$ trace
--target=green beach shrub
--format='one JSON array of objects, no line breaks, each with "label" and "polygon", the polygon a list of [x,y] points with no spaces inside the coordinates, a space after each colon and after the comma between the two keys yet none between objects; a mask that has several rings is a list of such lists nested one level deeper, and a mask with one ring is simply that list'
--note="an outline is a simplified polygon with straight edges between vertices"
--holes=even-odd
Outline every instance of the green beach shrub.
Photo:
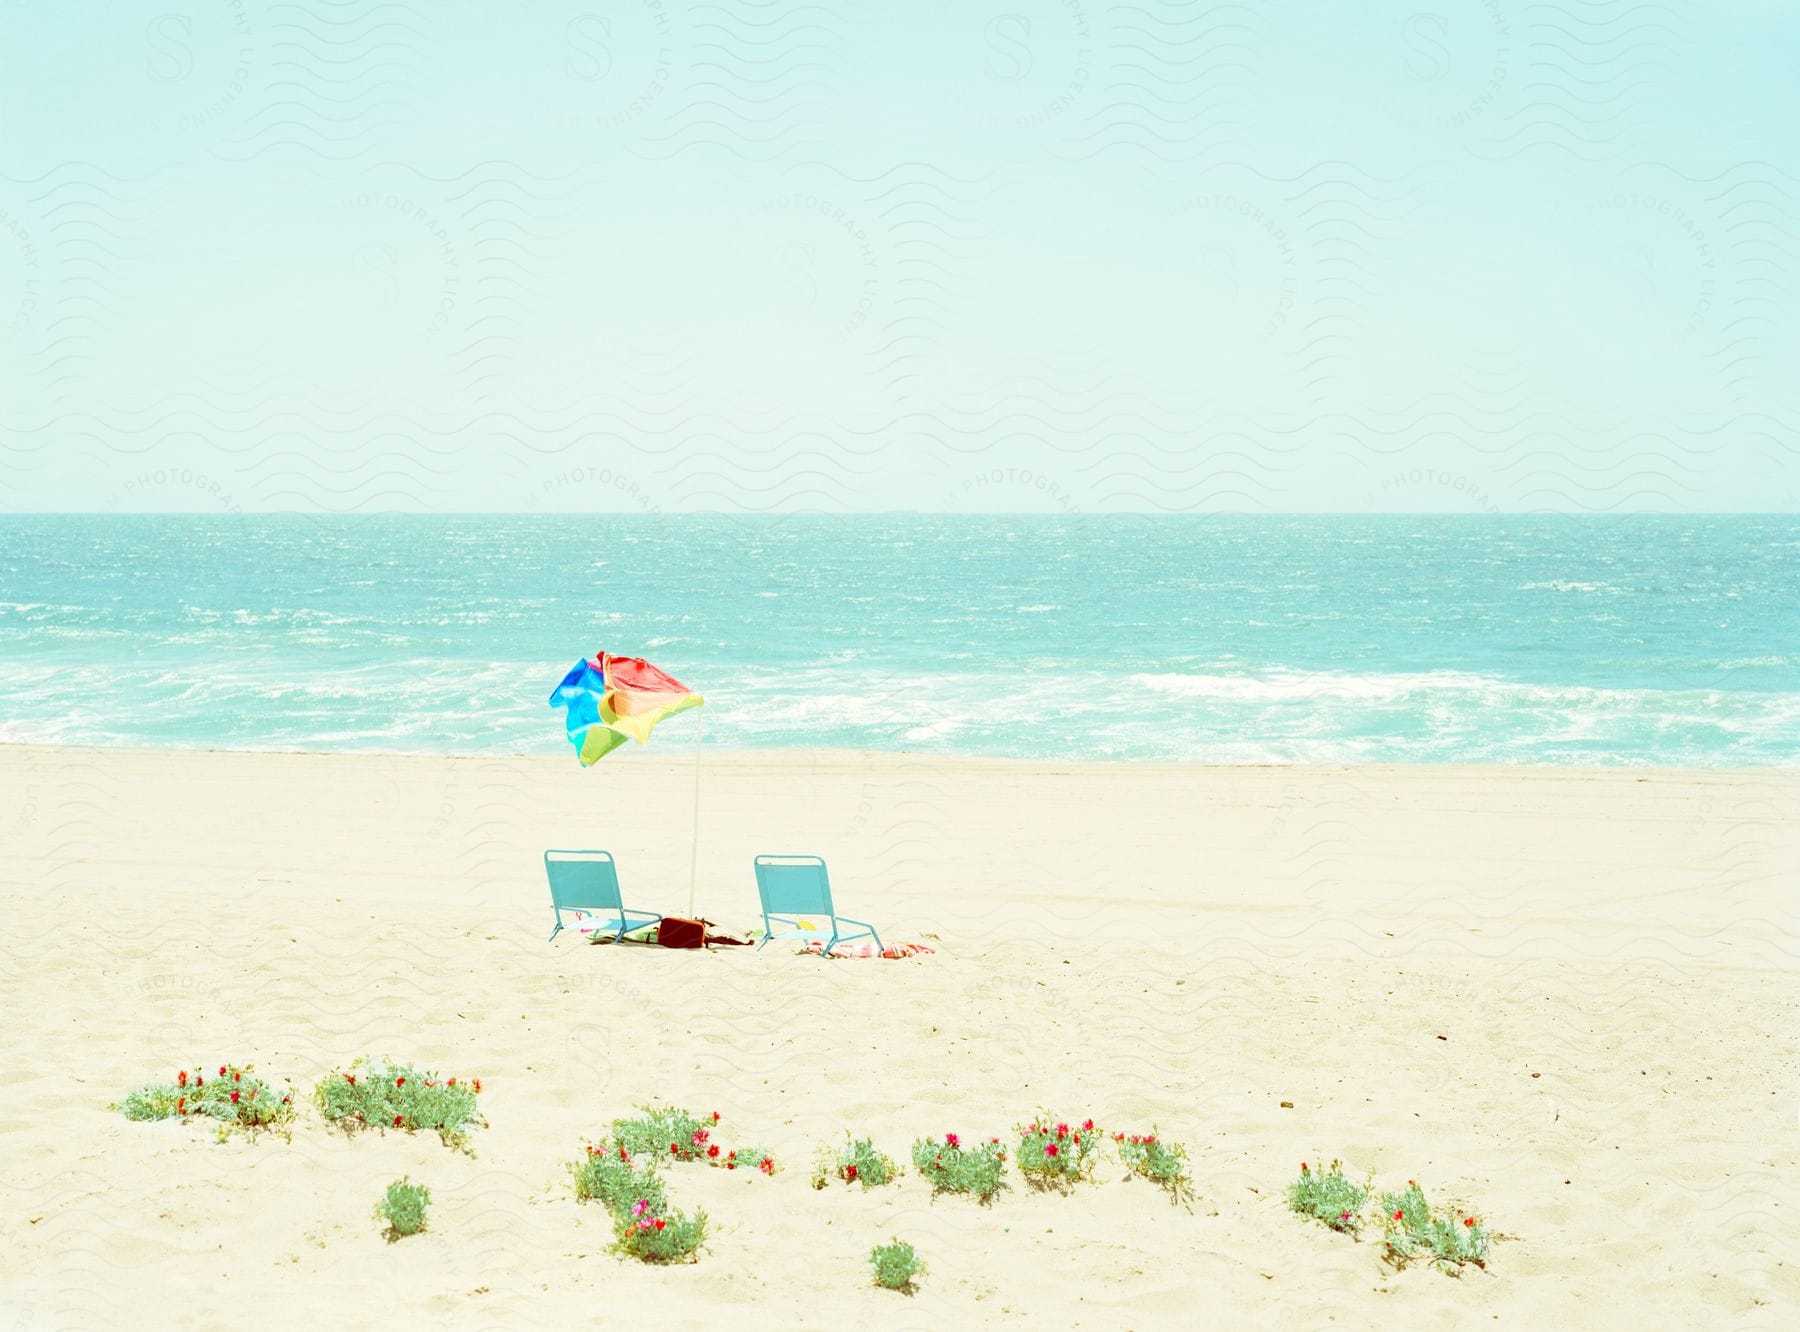
[{"label": "green beach shrub", "polygon": [[616,1119],[612,1125],[611,1140],[633,1157],[689,1161],[709,1158],[709,1148],[713,1148],[710,1159],[717,1159],[718,1152],[711,1140],[711,1131],[720,1118],[716,1111],[704,1120],[683,1109],[642,1107],[637,1117]]},{"label": "green beach shrub", "polygon": [[601,1201],[612,1217],[617,1251],[649,1263],[672,1263],[693,1259],[706,1238],[707,1216],[700,1210],[691,1217],[670,1207],[652,1156],[639,1161],[619,1143],[604,1141],[586,1146],[584,1156],[572,1168],[577,1199]]},{"label": "green beach shrub", "polygon": [[875,1285],[885,1289],[911,1293],[916,1280],[925,1274],[926,1268],[918,1259],[914,1249],[909,1243],[896,1239],[888,1243],[875,1246],[870,1253]]},{"label": "green beach shrub", "polygon": [[575,1194],[579,1200],[597,1200],[610,1210],[627,1207],[639,1198],[650,1199],[659,1210],[666,1205],[661,1181],[652,1168],[639,1168],[623,1147],[604,1141],[586,1147],[584,1157],[573,1165]]},{"label": "green beach shrub", "polygon": [[343,1127],[436,1131],[445,1144],[474,1155],[468,1130],[487,1124],[476,1103],[481,1089],[480,1079],[443,1078],[434,1072],[421,1072],[411,1065],[358,1060],[346,1071],[334,1071],[318,1083],[313,1096],[325,1120]]},{"label": "green beach shrub", "polygon": [[913,1144],[912,1157],[916,1168],[931,1184],[934,1192],[973,1194],[982,1203],[989,1202],[1003,1185],[1006,1155],[997,1138],[973,1147],[964,1147],[957,1134],[946,1134],[942,1144],[932,1139],[920,1139]]},{"label": "green beach shrub", "polygon": [[1384,1255],[1398,1267],[1423,1258],[1453,1271],[1465,1263],[1486,1268],[1490,1236],[1475,1217],[1433,1212],[1417,1182],[1409,1181],[1405,1193],[1382,1195],[1379,1204],[1383,1213]]},{"label": "green beach shrub", "polygon": [[387,1221],[389,1242],[420,1233],[425,1227],[425,1214],[430,1201],[430,1192],[426,1186],[413,1184],[408,1177],[389,1184],[383,1199],[375,1207],[376,1218]]},{"label": "green beach shrub", "polygon": [[640,1115],[613,1121],[611,1139],[631,1157],[659,1161],[703,1161],[712,1166],[733,1170],[741,1166],[752,1166],[771,1176],[779,1167],[774,1154],[760,1145],[728,1150],[714,1138],[714,1129],[722,1117],[715,1111],[703,1118],[679,1108],[640,1107]]},{"label": "green beach shrub", "polygon": [[1173,1201],[1179,1202],[1191,1196],[1192,1189],[1185,1146],[1166,1143],[1159,1138],[1153,1125],[1151,1133],[1146,1135],[1115,1133],[1114,1139],[1120,1159],[1128,1171],[1167,1190]]},{"label": "green beach shrub", "polygon": [[614,1213],[618,1247],[622,1252],[645,1262],[664,1264],[694,1260],[705,1239],[708,1218],[703,1210],[697,1210],[691,1217],[682,1212],[652,1208],[648,1200],[638,1200],[622,1214]]},{"label": "green beach shrub", "polygon": [[291,1088],[278,1091],[252,1074],[251,1066],[221,1065],[210,1079],[205,1073],[180,1070],[172,1082],[139,1086],[110,1107],[138,1122],[174,1118],[203,1120],[215,1126],[221,1138],[234,1129],[254,1130],[284,1126],[294,1119]]},{"label": "green beach shrub", "polygon": [[741,1165],[754,1167],[763,1174],[772,1176],[780,1167],[774,1154],[768,1149],[760,1145],[753,1145],[748,1147],[729,1151],[722,1158],[713,1160],[712,1164],[723,1165],[728,1169],[734,1169]]},{"label": "green beach shrub", "polygon": [[1361,1222],[1361,1210],[1370,1193],[1368,1181],[1359,1186],[1344,1176],[1340,1162],[1334,1159],[1325,1171],[1313,1170],[1303,1161],[1300,1175],[1288,1190],[1287,1199],[1290,1210],[1310,1218],[1331,1229],[1355,1234]]},{"label": "green beach shrub", "polygon": [[885,1185],[897,1178],[898,1168],[893,1159],[878,1151],[868,1138],[851,1139],[846,1130],[846,1142],[835,1149],[823,1148],[812,1178],[813,1188],[824,1189],[833,1177],[849,1184],[860,1184],[864,1190]]},{"label": "green beach shrub", "polygon": [[1019,1126],[1018,1167],[1028,1184],[1037,1188],[1068,1189],[1078,1182],[1091,1177],[1093,1157],[1104,1137],[1091,1118],[1074,1127],[1066,1122],[1051,1122],[1051,1116],[1040,1109],[1038,1117],[1026,1126]]}]

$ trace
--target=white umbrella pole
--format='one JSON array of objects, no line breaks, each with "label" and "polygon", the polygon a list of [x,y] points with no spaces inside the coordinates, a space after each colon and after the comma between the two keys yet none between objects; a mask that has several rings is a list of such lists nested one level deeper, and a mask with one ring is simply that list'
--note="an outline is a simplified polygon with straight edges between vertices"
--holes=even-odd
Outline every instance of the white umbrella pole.
[{"label": "white umbrella pole", "polygon": [[700,799],[701,751],[702,724],[704,707],[696,710],[696,734],[694,772],[693,835],[690,863],[690,887],[689,918],[695,918],[695,908]]}]

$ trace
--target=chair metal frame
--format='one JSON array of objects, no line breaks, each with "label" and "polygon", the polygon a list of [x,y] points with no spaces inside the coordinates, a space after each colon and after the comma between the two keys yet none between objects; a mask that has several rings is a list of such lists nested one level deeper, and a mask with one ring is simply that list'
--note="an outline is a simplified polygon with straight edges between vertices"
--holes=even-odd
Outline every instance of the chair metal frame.
[{"label": "chair metal frame", "polygon": [[[664,917],[660,914],[624,908],[614,856],[602,850],[550,849],[545,851],[543,857],[557,922],[547,941],[553,941],[564,928],[563,912],[572,912],[578,920],[593,914],[613,914],[619,927],[613,941],[618,943],[629,930],[660,923]],[[597,892],[584,888],[559,890],[554,866],[561,864],[604,867],[601,889]],[[610,900],[606,900],[605,889],[610,885]],[[640,917],[635,924],[630,917]]]},{"label": "chair metal frame", "polygon": [[[840,915],[835,911],[825,862],[819,856],[792,854],[762,854],[755,857],[755,868],[764,924],[764,936],[758,944],[759,950],[774,938],[815,938],[817,932],[799,929],[801,916],[821,916],[831,919],[832,932],[820,955],[828,955],[837,944],[865,937],[873,938],[877,952],[882,951],[881,939],[872,924]],[[796,886],[792,872],[804,869],[818,871],[802,886]],[[839,922],[863,928],[848,934],[840,933]],[[778,934],[773,929],[774,921],[789,926],[788,930]],[[790,881],[785,884],[777,883],[782,877]]]}]

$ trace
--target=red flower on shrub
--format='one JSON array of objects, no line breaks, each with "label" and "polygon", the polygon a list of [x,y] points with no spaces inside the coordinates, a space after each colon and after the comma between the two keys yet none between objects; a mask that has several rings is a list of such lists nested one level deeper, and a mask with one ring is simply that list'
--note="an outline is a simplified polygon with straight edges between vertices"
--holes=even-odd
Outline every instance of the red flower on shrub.
[{"label": "red flower on shrub", "polygon": [[241,1082],[241,1073],[237,1073],[233,1072],[233,1078],[234,1082]]},{"label": "red flower on shrub", "polygon": [[401,1115],[396,1115],[393,1122],[395,1127],[402,1127],[405,1118]]},{"label": "red flower on shrub", "polygon": [[946,1145],[952,1148],[959,1148],[959,1138],[957,1134],[948,1132],[945,1136]]},{"label": "red flower on shrub", "polygon": [[185,1097],[178,1098],[177,1114],[181,1115],[185,1114]]},{"label": "red flower on shrub", "polygon": [[721,1155],[720,1147],[716,1144],[711,1144],[707,1149],[707,1154],[709,1158],[715,1159]]},{"label": "red flower on shrub", "polygon": [[759,1168],[765,1175],[773,1175],[775,1164],[772,1158],[764,1157],[759,1164]]},{"label": "red flower on shrub", "polygon": [[178,1075],[178,1086],[186,1088],[188,1081],[188,1074],[186,1070],[182,1070]]},{"label": "red flower on shrub", "polygon": [[679,1154],[679,1148],[677,1144],[671,1143],[669,1147],[671,1154]]},{"label": "red flower on shrub", "polygon": [[218,1075],[222,1077],[227,1073],[227,1066],[219,1066]]},{"label": "red flower on shrub", "polygon": [[1465,1218],[1464,1223],[1466,1227],[1472,1228],[1477,1224],[1476,1219],[1472,1217]]},{"label": "red flower on shrub", "polygon": [[854,1164],[849,1164],[844,1167],[843,1174],[843,1178],[848,1182],[856,1182],[858,1175],[858,1167]]},{"label": "red flower on shrub", "polygon": [[344,1075],[348,1084],[352,1086],[356,1085],[356,1079],[354,1075],[346,1073]]},{"label": "red flower on shrub", "polygon": [[664,1229],[667,1223],[664,1220],[659,1218],[655,1220],[654,1225],[656,1230],[660,1231]]},{"label": "red flower on shrub", "polygon": [[1044,1148],[1044,1152],[1047,1157],[1055,1158],[1058,1154],[1058,1146],[1054,1143],[1047,1143]]},{"label": "red flower on shrub", "polygon": [[711,1118],[715,1124],[719,1122],[721,1118],[720,1112],[716,1111],[711,1112]]},{"label": "red flower on shrub", "polygon": [[1397,1209],[1393,1214],[1393,1219],[1397,1221],[1403,1219],[1404,1214],[1403,1209]]},{"label": "red flower on shrub", "polygon": [[1095,1126],[1094,1121],[1089,1117],[1081,1126],[1084,1131],[1092,1131]]},{"label": "red flower on shrub", "polygon": [[404,1086],[406,1080],[404,1076],[400,1076],[396,1078],[395,1083],[396,1089]]},{"label": "red flower on shrub", "polygon": [[235,1090],[230,1093],[230,1101],[234,1104],[238,1103],[240,1098],[240,1093]]},{"label": "red flower on shrub", "polygon": [[473,1080],[473,1088],[476,1093],[480,1094],[482,1090],[482,1085],[480,1079],[477,1078]]}]

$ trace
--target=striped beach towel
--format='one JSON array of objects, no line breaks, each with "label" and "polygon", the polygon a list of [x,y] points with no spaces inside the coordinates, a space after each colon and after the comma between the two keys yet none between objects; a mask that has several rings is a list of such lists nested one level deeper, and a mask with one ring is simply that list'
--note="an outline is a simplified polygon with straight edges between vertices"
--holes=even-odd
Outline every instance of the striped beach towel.
[{"label": "striped beach towel", "polygon": [[[890,959],[900,959],[925,954],[932,954],[935,950],[928,946],[917,943],[905,943],[889,945],[878,953],[871,942],[840,943],[828,955],[833,958],[866,958],[878,956]],[[818,954],[824,950],[824,940],[814,940],[805,944],[799,951],[803,953]]]}]

